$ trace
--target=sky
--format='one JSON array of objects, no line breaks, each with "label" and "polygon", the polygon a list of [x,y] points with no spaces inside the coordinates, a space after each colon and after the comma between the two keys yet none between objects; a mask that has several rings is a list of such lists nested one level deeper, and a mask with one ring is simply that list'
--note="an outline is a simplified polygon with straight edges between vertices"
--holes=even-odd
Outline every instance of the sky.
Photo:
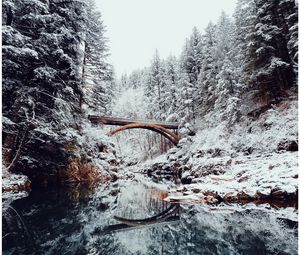
[{"label": "sky", "polygon": [[237,0],[95,0],[97,6],[102,15],[102,19],[106,28],[106,35],[110,49],[110,53],[109,62],[114,66],[117,78],[124,73],[129,73],[136,69],[140,69],[149,66],[155,51],[157,49],[161,58],[166,58],[171,54],[179,56],[183,47],[185,40],[192,32],[194,25],[202,32],[210,21],[216,23],[223,9],[228,14],[232,16]]}]

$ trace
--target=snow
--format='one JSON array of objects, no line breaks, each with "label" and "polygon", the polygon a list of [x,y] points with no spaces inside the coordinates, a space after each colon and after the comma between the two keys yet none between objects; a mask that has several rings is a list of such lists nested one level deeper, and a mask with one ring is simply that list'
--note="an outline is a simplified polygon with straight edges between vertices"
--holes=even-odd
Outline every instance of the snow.
[{"label": "snow", "polygon": [[[211,174],[201,177],[201,183],[197,183],[193,184],[180,186],[180,187],[176,189],[180,191],[172,194],[172,199],[176,198],[176,194],[180,197],[182,193],[181,190],[191,190],[198,189],[202,191],[199,193],[200,199],[203,195],[202,192],[216,192],[223,197],[227,194],[236,194],[242,191],[252,197],[258,192],[269,196],[272,190],[278,189],[284,192],[293,193],[298,189],[298,181],[295,177],[297,174],[298,156],[297,152],[286,152],[286,153],[270,155],[271,156],[263,155],[258,158],[255,156],[250,157],[242,156],[235,158],[230,165],[225,165],[226,173],[218,175]],[[204,166],[210,164],[216,163],[217,159],[211,159],[199,158],[198,162],[194,162],[194,166]],[[186,201],[187,200],[194,199],[195,194],[191,194],[192,198],[184,191]],[[219,160],[220,162],[226,163],[226,160]]]},{"label": "snow", "polygon": [[223,198],[227,195],[234,197],[243,192],[253,198],[258,193],[269,196],[275,191],[290,194],[295,194],[298,190],[298,152],[279,150],[278,145],[283,142],[290,141],[298,142],[297,113],[298,115],[297,101],[285,101],[280,104],[267,111],[256,120],[249,122],[238,123],[229,130],[225,122],[216,123],[211,115],[207,115],[203,120],[195,125],[198,130],[195,136],[181,141],[179,148],[169,152],[166,157],[170,162],[183,161],[188,170],[182,173],[181,179],[193,175],[192,183],[179,186],[171,190],[166,200],[171,201],[180,201],[181,203],[204,202],[203,194],[216,193]]},{"label": "snow", "polygon": [[147,98],[145,98],[144,93],[144,88],[140,87],[135,89],[133,88],[129,88],[124,91],[121,92],[119,97],[114,106],[113,113],[111,113],[115,116],[131,118],[145,118],[146,114],[147,104]]},{"label": "snow", "polygon": [[19,174],[15,174],[7,172],[5,166],[2,166],[2,198],[4,202],[5,200],[7,204],[9,204],[14,200],[22,198],[29,195],[28,190],[24,190],[25,186],[30,182],[27,176]]},{"label": "snow", "polygon": [[2,124],[13,125],[17,124],[15,123],[8,118],[4,116],[2,116]]},{"label": "snow", "polygon": [[200,149],[204,150],[220,148],[230,154],[230,152],[236,152],[237,149],[242,150],[240,149],[252,148],[255,153],[271,153],[276,151],[278,144],[284,140],[293,140],[297,141],[298,132],[297,121],[298,110],[297,107],[297,101],[293,101],[290,103],[285,101],[278,106],[274,106],[274,108],[267,111],[257,120],[249,123],[249,121],[245,121],[238,123],[229,130],[225,122],[216,123],[217,122],[210,113],[202,119],[196,120],[196,127],[198,131],[191,147],[192,152]]},{"label": "snow", "polygon": [[9,52],[11,55],[16,57],[19,56],[23,58],[27,57],[31,57],[35,59],[38,59],[38,53],[36,51],[29,48],[23,47],[24,48],[19,48],[9,45],[3,45],[2,47],[4,52]]}]

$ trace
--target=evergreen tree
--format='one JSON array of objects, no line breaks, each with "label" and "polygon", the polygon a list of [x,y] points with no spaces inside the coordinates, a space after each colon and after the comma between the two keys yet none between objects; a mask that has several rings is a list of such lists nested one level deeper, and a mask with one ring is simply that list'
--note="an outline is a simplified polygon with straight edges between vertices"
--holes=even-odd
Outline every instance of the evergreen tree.
[{"label": "evergreen tree", "polygon": [[198,81],[198,88],[197,96],[199,99],[198,103],[202,106],[198,108],[198,114],[202,115],[203,114],[213,109],[214,103],[216,99],[216,94],[214,93],[214,89],[217,83],[217,78],[216,78],[218,71],[217,61],[216,56],[216,25],[210,22],[206,28],[203,37],[203,61],[201,69],[199,74]]},{"label": "evergreen tree", "polygon": [[150,117],[160,119],[160,114],[162,111],[162,102],[163,98],[162,95],[163,87],[165,84],[163,80],[163,70],[162,63],[160,59],[158,51],[156,50],[150,67],[146,86],[145,93],[148,98],[150,98],[150,102],[149,109]]},{"label": "evergreen tree", "polygon": [[164,97],[164,100],[166,104],[166,119],[170,121],[174,121],[177,120],[178,122],[178,118],[177,109],[178,111],[180,97],[179,92],[179,68],[177,59],[173,56],[169,56],[165,62],[165,73],[164,77],[166,85],[166,89]]},{"label": "evergreen tree", "polygon": [[[196,109],[198,105],[197,90],[197,83],[199,74],[202,66],[203,56],[203,48],[202,50],[203,45],[202,38],[197,28],[194,26],[192,34],[188,40],[186,40],[186,44],[183,52],[181,58],[181,72],[185,75],[183,75],[181,83],[182,87],[182,92],[183,90],[185,96],[182,98],[186,98],[183,101],[187,108],[187,112],[188,114],[187,118],[191,120],[191,119],[195,119],[196,113]],[[185,76],[188,79],[184,79]]]},{"label": "evergreen tree", "polygon": [[295,56],[289,48],[288,44],[290,40],[291,33],[287,21],[288,17],[295,11],[295,1],[289,1],[290,8],[284,8],[286,0],[276,1],[266,0],[268,1],[259,0],[255,1],[256,7],[256,19],[254,36],[249,48],[248,47],[249,55],[248,72],[251,72],[251,82],[260,90],[260,96],[264,96],[267,101],[281,101],[284,91],[292,86],[296,80],[296,76],[293,70],[293,62],[291,54]]},{"label": "evergreen tree", "polygon": [[83,46],[84,51],[83,70],[83,77],[84,101],[88,106],[92,110],[99,114],[108,114],[111,108],[112,97],[114,89],[114,74],[112,66],[108,64],[106,60],[108,53],[107,40],[104,35],[105,29],[101,17],[101,13],[97,11],[93,0],[89,0],[87,7],[87,16],[85,22],[85,26]]},{"label": "evergreen tree", "polygon": [[[77,152],[68,150],[72,144],[76,147],[78,143],[76,137],[80,131],[81,106],[83,97],[84,51],[83,43],[87,39],[86,26],[88,9],[86,3],[79,1],[50,1],[38,0],[16,1],[5,0],[3,4],[3,73],[3,113],[4,117],[3,140],[4,162],[11,172],[15,167],[29,176],[33,182],[38,178],[56,182],[59,176],[63,178],[69,158]],[[107,69],[107,76],[112,77],[111,69]]]},{"label": "evergreen tree", "polygon": [[246,91],[249,86],[249,82],[250,78],[247,74],[247,64],[251,58],[248,48],[252,47],[252,42],[254,37],[256,17],[255,0],[239,0],[235,9],[234,18],[235,29],[234,32],[234,53],[235,53],[233,57],[236,70],[239,75],[239,83],[244,84],[244,90]]}]

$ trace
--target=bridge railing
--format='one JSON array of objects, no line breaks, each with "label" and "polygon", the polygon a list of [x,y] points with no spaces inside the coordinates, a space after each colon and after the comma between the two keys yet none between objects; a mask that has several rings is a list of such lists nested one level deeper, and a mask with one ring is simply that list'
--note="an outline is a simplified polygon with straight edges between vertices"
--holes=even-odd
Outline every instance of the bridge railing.
[{"label": "bridge railing", "polygon": [[145,119],[137,119],[131,120],[133,119],[122,118],[107,116],[103,116],[89,115],[88,117],[91,122],[94,123],[98,124],[115,125],[119,125],[121,126],[134,123],[141,123],[146,124],[157,125],[170,129],[178,129],[179,123],[173,122],[166,122],[153,120]]}]

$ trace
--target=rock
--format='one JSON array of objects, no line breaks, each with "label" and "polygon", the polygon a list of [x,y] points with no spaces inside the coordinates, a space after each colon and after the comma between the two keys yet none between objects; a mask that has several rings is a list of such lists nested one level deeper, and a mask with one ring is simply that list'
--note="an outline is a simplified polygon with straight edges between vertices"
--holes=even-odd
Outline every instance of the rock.
[{"label": "rock", "polygon": [[277,151],[298,151],[298,141],[291,140],[293,141],[284,140],[279,143],[277,147]]},{"label": "rock", "polygon": [[204,200],[206,203],[210,204],[214,204],[218,202],[218,200],[213,196],[209,195],[205,197]]},{"label": "rock", "polygon": [[201,176],[206,176],[212,174],[216,175],[220,175],[225,173],[228,166],[225,165],[220,163],[210,163],[212,164],[208,164],[198,167],[200,168],[195,169],[195,172],[197,172],[201,174]]},{"label": "rock", "polygon": [[115,174],[113,173],[110,175],[111,179],[110,178],[111,182],[114,182],[118,180],[120,178]]},{"label": "rock", "polygon": [[213,153],[212,154],[213,157],[218,157],[222,156],[223,153],[224,155],[224,150],[223,150],[219,148],[215,148]]},{"label": "rock", "polygon": [[99,203],[99,204],[98,208],[103,211],[108,209],[109,207],[108,203]]},{"label": "rock", "polygon": [[242,191],[243,192],[239,192],[237,195],[237,200],[240,202],[248,202],[254,200],[252,199],[254,198],[249,195]]},{"label": "rock", "polygon": [[230,192],[226,194],[225,195],[223,198],[224,201],[227,202],[236,202],[237,200],[236,193],[232,192]]},{"label": "rock", "polygon": [[195,188],[191,190],[195,193],[200,193],[201,190],[197,188]]},{"label": "rock", "polygon": [[109,195],[113,196],[117,196],[118,193],[120,193],[120,190],[118,189],[114,189],[110,191]]},{"label": "rock", "polygon": [[237,182],[241,182],[239,183],[247,181],[249,178],[249,176],[245,175],[247,176],[243,176],[237,180],[239,181]]},{"label": "rock", "polygon": [[286,197],[287,193],[286,191],[282,191],[281,189],[273,189],[271,192],[271,198],[274,199],[284,199]]},{"label": "rock", "polygon": [[256,192],[254,196],[254,200],[267,200],[270,196],[271,195],[266,195],[259,192]]},{"label": "rock", "polygon": [[193,177],[190,175],[186,176],[181,178],[181,183],[184,184],[191,184]]},{"label": "rock", "polygon": [[247,148],[243,148],[242,151],[244,154],[244,155],[248,156],[247,155],[253,154],[251,153],[255,150],[251,147],[245,147]]}]

